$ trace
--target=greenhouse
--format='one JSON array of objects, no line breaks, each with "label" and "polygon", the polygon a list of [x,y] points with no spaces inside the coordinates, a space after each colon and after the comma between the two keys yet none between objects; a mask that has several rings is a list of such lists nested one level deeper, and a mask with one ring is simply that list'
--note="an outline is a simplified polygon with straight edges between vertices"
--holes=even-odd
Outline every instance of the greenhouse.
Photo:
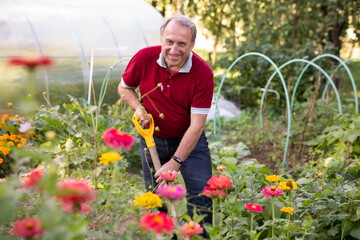
[{"label": "greenhouse", "polygon": [[[25,69],[15,66],[8,66],[9,59],[16,57],[24,57],[28,58],[45,56],[52,59],[52,66],[37,68],[35,73],[36,81],[36,97],[39,102],[46,105],[44,94],[52,105],[69,101],[68,94],[77,97],[82,97],[92,102],[89,89],[90,76],[94,80],[95,94],[99,94],[101,84],[110,66],[120,59],[129,59],[137,50],[150,45],[159,44],[159,28],[163,20],[161,14],[149,4],[142,0],[112,0],[98,1],[84,0],[78,1],[64,0],[60,1],[52,0],[34,0],[30,1],[20,0],[0,0],[0,70],[1,74],[0,83],[0,112],[18,112],[16,105],[17,99],[26,93],[28,75]],[[116,88],[127,61],[123,61],[112,72],[105,102],[114,103],[118,98]],[[90,74],[90,67],[94,69]]]}]

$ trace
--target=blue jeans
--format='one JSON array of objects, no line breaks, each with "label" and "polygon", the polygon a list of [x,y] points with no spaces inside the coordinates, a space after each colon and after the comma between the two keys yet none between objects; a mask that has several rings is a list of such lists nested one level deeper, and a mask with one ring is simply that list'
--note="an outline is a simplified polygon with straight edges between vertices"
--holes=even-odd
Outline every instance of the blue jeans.
[{"label": "blue jeans", "polygon": [[[207,181],[212,177],[212,169],[210,153],[206,136],[204,132],[203,132],[193,150],[179,169],[184,180],[187,193],[186,195],[187,201],[187,209],[188,215],[192,217],[195,208],[198,214],[205,214],[206,216],[204,222],[212,224],[212,200],[202,195],[200,195],[207,184]],[[154,135],[154,139],[159,158],[162,165],[169,161],[177,149],[182,138],[163,138]],[[146,144],[144,138],[140,137],[140,142],[142,165],[145,186],[148,191],[152,191],[157,184],[154,177],[155,172],[149,151],[144,151]]]}]

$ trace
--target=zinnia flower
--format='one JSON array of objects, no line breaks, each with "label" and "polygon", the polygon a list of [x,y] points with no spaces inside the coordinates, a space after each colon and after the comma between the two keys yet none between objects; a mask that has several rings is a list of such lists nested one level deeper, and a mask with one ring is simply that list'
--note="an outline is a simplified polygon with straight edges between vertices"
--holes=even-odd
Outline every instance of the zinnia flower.
[{"label": "zinnia flower", "polygon": [[44,169],[40,168],[41,169],[35,169],[30,172],[27,176],[27,178],[23,184],[22,185],[23,188],[31,188],[36,189],[40,192],[43,190],[39,188],[39,185],[42,179],[42,174],[43,176]]},{"label": "zinnia flower", "polygon": [[156,231],[154,232],[158,235],[162,235],[160,234],[165,233],[171,234],[174,228],[174,224],[173,219],[163,212],[157,213],[151,213],[147,212],[141,217],[140,221],[140,225],[145,232],[148,231]]},{"label": "zinnia flower", "polygon": [[114,152],[110,152],[106,153],[103,153],[99,159],[100,160],[99,164],[103,164],[106,165],[110,162],[113,163],[118,160],[122,160],[122,158],[118,153]]},{"label": "zinnia flower", "polygon": [[251,203],[247,203],[244,208],[249,210],[246,211],[249,212],[257,212],[262,213],[263,211],[263,210],[262,206],[255,204]]},{"label": "zinnia flower", "polygon": [[79,206],[75,206],[75,204],[73,203],[68,202],[66,203],[61,204],[61,208],[66,212],[70,213],[74,212],[85,213],[91,211],[91,206],[85,203],[81,203]]},{"label": "zinnia flower", "polygon": [[291,207],[284,207],[279,210],[283,212],[290,213],[292,215],[293,215],[294,209]]},{"label": "zinnia flower", "polygon": [[170,182],[174,181],[178,176],[178,175],[177,171],[173,170],[174,171],[169,171],[161,173],[160,177],[164,180]]},{"label": "zinnia flower", "polygon": [[280,187],[282,190],[289,191],[295,190],[297,189],[297,185],[296,182],[293,182],[292,179],[288,179],[287,182],[280,182]]},{"label": "zinnia flower", "polygon": [[26,122],[22,124],[20,124],[19,131],[19,132],[24,133],[28,131],[30,128],[31,130],[31,124],[30,122]]},{"label": "zinnia flower", "polygon": [[12,234],[23,238],[30,239],[34,238],[43,234],[43,231],[41,227],[41,221],[37,219],[27,218],[26,218],[22,220],[19,220],[13,223],[13,228],[9,230]]},{"label": "zinnia flower", "polygon": [[103,135],[104,142],[109,146],[117,149],[122,148],[123,148],[128,151],[130,151],[132,146],[134,142],[134,137],[124,132],[118,130],[114,128],[112,128],[107,130],[106,130]]},{"label": "zinnia flower", "polygon": [[52,60],[48,57],[44,57],[28,58],[18,57],[20,58],[12,58],[9,60],[9,64],[12,65],[18,65],[27,67],[29,70],[33,70],[37,67],[41,65],[45,66],[49,66],[52,64]]},{"label": "zinnia flower", "polygon": [[210,198],[214,198],[218,197],[223,196],[226,194],[223,190],[216,188],[212,186],[205,186],[203,191],[202,194],[202,195],[206,195],[205,196]]},{"label": "zinnia flower", "polygon": [[265,198],[268,198],[272,196],[282,196],[283,191],[281,191],[283,190],[274,185],[270,185],[272,186],[268,186],[261,190],[261,193],[265,194]]},{"label": "zinnia flower", "polygon": [[58,184],[58,188],[59,192],[57,193],[56,198],[61,201],[62,204],[71,204],[73,207],[73,211],[77,212],[82,209],[81,208],[81,204],[87,202],[91,202],[95,201],[95,193],[93,189],[86,180],[69,180],[68,181],[62,182]]},{"label": "zinnia flower", "polygon": [[135,199],[134,205],[137,206],[144,207],[147,209],[158,207],[162,207],[161,200],[159,196],[149,191],[149,192],[143,194],[139,196]]},{"label": "zinnia flower", "polygon": [[227,168],[225,166],[221,165],[217,167],[217,170],[221,172],[225,170]]},{"label": "zinnia flower", "polygon": [[227,176],[219,175],[213,175],[207,182],[207,184],[216,188],[221,189],[226,189],[234,187],[231,181]]},{"label": "zinnia flower", "polygon": [[160,187],[159,187],[156,193],[161,196],[167,199],[174,200],[182,198],[186,192],[184,188],[182,186],[178,185],[164,185]]},{"label": "zinnia flower", "polygon": [[282,178],[278,175],[268,175],[266,178],[267,181],[272,182],[276,182],[280,180]]},{"label": "zinnia flower", "polygon": [[180,229],[180,230],[183,235],[187,237],[186,240],[189,239],[190,239],[191,236],[195,236],[203,233],[203,229],[200,224],[193,221],[191,221],[188,223],[183,225]]}]

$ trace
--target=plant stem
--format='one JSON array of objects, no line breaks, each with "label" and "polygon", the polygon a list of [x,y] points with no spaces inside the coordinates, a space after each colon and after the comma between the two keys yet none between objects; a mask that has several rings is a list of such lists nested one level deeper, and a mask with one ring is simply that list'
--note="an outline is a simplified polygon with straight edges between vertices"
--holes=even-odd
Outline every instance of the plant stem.
[{"label": "plant stem", "polygon": [[290,217],[291,213],[290,209],[291,205],[291,191],[289,191],[289,202],[288,207],[289,207],[288,211],[289,209],[288,216],[288,228],[287,235],[287,239],[289,239],[289,235],[290,229],[289,230],[290,224]]},{"label": "plant stem", "polygon": [[275,220],[274,205],[274,199],[272,196],[272,218],[273,222],[272,227],[272,238],[276,237],[275,236],[275,227],[274,229]]},{"label": "plant stem", "polygon": [[254,214],[252,211],[251,215],[251,219],[250,230],[250,234],[252,240],[252,236],[253,224]]},{"label": "plant stem", "polygon": [[215,197],[213,200],[213,204],[212,213],[213,211],[212,216],[213,228],[214,228],[216,224],[215,223],[215,211],[216,203],[217,201]]}]

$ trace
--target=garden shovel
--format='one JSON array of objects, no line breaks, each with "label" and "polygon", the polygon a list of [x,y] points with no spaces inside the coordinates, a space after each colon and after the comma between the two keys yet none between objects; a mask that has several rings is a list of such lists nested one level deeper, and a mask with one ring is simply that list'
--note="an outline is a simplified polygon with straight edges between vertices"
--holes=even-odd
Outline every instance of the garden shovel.
[{"label": "garden shovel", "polygon": [[150,127],[147,129],[142,128],[140,125],[138,121],[141,118],[137,115],[133,116],[133,122],[137,130],[144,139],[145,139],[147,147],[149,150],[152,160],[155,170],[156,172],[161,167],[160,158],[159,160],[158,154],[156,148],[155,142],[153,138],[154,128],[154,121],[151,114],[145,114],[149,116],[150,116]]}]

